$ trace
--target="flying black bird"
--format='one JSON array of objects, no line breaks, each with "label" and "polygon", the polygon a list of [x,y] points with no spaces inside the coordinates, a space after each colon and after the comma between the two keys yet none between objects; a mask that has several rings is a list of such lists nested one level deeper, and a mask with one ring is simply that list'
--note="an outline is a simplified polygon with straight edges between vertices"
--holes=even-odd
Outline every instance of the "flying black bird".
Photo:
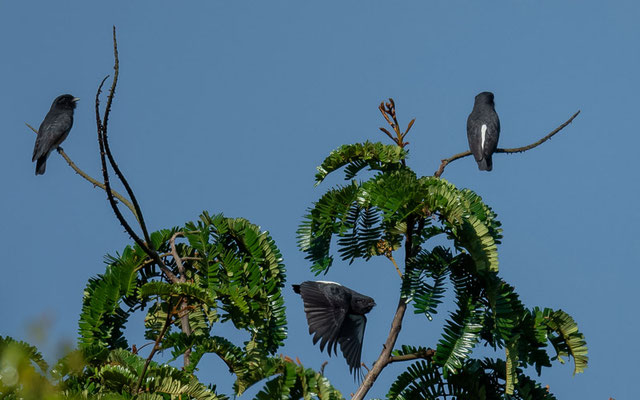
[{"label": "flying black bird", "polygon": [[475,98],[474,107],[467,120],[467,133],[470,149],[477,163],[480,170],[492,171],[492,155],[497,147],[500,130],[500,122],[497,114],[495,110],[494,97],[493,93],[489,92],[481,92]]},{"label": "flying black bird", "polygon": [[73,124],[73,114],[76,104],[79,99],[69,94],[64,94],[55,99],[50,109],[38,130],[37,138],[35,143],[32,162],[37,160],[36,169],[36,175],[41,175],[45,173],[47,159],[52,151],[56,149],[66,139]]},{"label": "flying black bird", "polygon": [[338,342],[349,367],[351,373],[359,371],[364,332],[366,323],[366,315],[375,305],[375,301],[371,298],[356,292],[335,282],[317,281],[306,281],[298,285],[292,285],[295,292],[301,294],[305,308],[310,334],[314,334],[313,345],[320,341],[320,348],[322,352],[326,344],[330,357],[332,350],[336,355]]}]

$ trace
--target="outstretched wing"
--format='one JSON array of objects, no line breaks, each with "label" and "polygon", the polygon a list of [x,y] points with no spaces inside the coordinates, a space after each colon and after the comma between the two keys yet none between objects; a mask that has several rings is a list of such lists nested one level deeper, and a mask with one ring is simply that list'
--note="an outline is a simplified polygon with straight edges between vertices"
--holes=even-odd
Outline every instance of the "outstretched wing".
[{"label": "outstretched wing", "polygon": [[349,314],[345,320],[339,335],[340,347],[346,360],[350,370],[350,373],[358,372],[361,366],[361,354],[362,350],[364,333],[366,324],[366,317],[363,315],[353,314]]},{"label": "outstretched wing", "polygon": [[310,334],[314,334],[313,343],[316,344],[320,339],[320,347],[322,352],[326,345],[330,356],[332,351],[337,354],[337,345],[342,325],[349,308],[350,300],[347,293],[337,284],[330,284],[309,281],[301,283],[299,289],[304,303]]},{"label": "outstretched wing", "polygon": [[47,115],[39,128],[33,154],[32,161],[33,161],[47,155],[52,150],[59,146],[67,136],[73,124],[73,118],[71,113],[67,112],[55,112],[55,110],[51,110]]}]

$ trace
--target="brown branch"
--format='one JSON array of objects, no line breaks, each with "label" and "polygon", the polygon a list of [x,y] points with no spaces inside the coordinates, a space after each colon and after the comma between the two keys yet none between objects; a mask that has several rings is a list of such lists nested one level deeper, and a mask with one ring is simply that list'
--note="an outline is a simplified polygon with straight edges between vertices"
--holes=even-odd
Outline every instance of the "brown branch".
[{"label": "brown branch", "polygon": [[[390,330],[382,351],[351,400],[362,400],[371,388],[381,372],[390,363],[391,353],[394,347],[402,327],[402,323],[408,304],[405,298],[401,294],[394,317],[392,321]],[[405,243],[405,273],[410,272],[407,270],[410,260],[414,256],[413,241],[413,235],[415,226],[415,222],[412,217],[408,217],[406,222]]]},{"label": "brown branch", "polygon": [[432,359],[435,354],[435,350],[429,348],[424,351],[398,356],[393,356],[389,357],[388,363],[400,362],[413,360],[420,359],[432,360]]},{"label": "brown branch", "polygon": [[395,137],[385,128],[378,128],[384,133],[397,145],[402,148],[406,147],[409,143],[404,141],[404,139],[415,122],[415,119],[411,120],[406,129],[405,132],[401,132],[395,109],[395,101],[391,97],[387,103],[381,101],[379,109],[386,122],[388,123],[395,133]]},{"label": "brown branch", "polygon": [[[509,148],[505,149],[501,148],[497,148],[494,153],[518,153],[530,150],[540,145],[548,140],[567,126],[582,112],[579,110],[566,121],[541,139],[529,145],[516,148]],[[435,177],[440,177],[444,171],[445,167],[452,162],[458,159],[472,155],[470,151],[464,151],[446,159],[441,160],[441,164],[438,170],[434,174]]]},{"label": "brown branch", "polygon": [[[93,178],[87,174],[76,165],[64,151],[59,145],[56,150],[65,160],[72,169],[78,174],[93,185],[99,187],[104,190],[106,190],[105,185]],[[133,214],[136,219],[138,219],[138,217],[133,206],[126,198],[116,191],[112,189],[112,194],[119,200],[128,207]],[[38,132],[34,127],[27,123],[24,124],[31,129],[36,135]]]},{"label": "brown branch", "polygon": [[352,398],[352,400],[362,400],[371,388],[381,372],[389,363],[390,355],[394,346],[402,326],[402,321],[407,307],[407,303],[405,299],[401,297],[395,314],[393,319],[388,337],[383,347],[383,349],[380,355],[373,365],[371,369],[367,374],[364,380]]},{"label": "brown branch", "polygon": [[392,254],[389,252],[386,256],[393,264],[395,268],[401,279],[403,278],[403,275],[394,258]]},{"label": "brown branch", "polygon": [[138,393],[144,377],[151,361],[156,352],[159,350],[159,344],[166,332],[168,328],[171,324],[171,318],[173,311],[171,308],[171,303],[166,303],[168,304],[167,317],[163,326],[159,334],[154,343],[154,345],[150,353],[145,362],[145,364],[137,382],[134,393]]},{"label": "brown branch", "polygon": [[324,370],[326,366],[328,363],[328,361],[324,361],[321,365],[320,372],[320,374],[324,376]]}]

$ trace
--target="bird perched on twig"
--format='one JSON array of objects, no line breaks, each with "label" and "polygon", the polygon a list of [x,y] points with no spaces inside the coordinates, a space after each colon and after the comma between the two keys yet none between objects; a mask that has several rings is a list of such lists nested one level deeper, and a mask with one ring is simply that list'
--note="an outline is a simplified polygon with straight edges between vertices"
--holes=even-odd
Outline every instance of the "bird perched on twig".
[{"label": "bird perched on twig", "polygon": [[349,367],[350,372],[359,372],[364,332],[367,319],[365,315],[376,305],[374,300],[370,297],[363,295],[337,283],[324,281],[306,281],[298,285],[292,285],[295,292],[302,296],[310,334],[314,334],[313,345],[320,341],[320,348],[322,352],[326,344],[330,357],[332,350],[336,355],[338,342]]},{"label": "bird perched on twig", "polygon": [[35,175],[41,175],[45,173],[47,159],[52,151],[60,146],[62,142],[66,139],[73,124],[73,114],[76,104],[79,99],[69,94],[65,94],[56,98],[45,118],[39,127],[33,153],[32,162],[37,160]]},{"label": "bird perched on twig", "polygon": [[493,93],[489,92],[481,92],[475,98],[474,107],[467,120],[467,133],[470,149],[477,163],[479,170],[492,171],[492,155],[497,147],[500,130],[500,122],[497,114],[495,110],[494,97]]}]

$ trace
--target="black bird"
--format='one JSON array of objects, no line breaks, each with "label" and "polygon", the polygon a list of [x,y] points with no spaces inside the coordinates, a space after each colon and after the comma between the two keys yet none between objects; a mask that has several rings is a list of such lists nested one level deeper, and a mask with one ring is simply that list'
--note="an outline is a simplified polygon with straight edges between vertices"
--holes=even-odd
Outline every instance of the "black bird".
[{"label": "black bird", "polygon": [[73,114],[76,104],[79,99],[69,94],[65,94],[56,98],[45,118],[39,127],[33,153],[32,162],[37,160],[36,169],[36,175],[41,175],[45,173],[47,159],[52,151],[58,147],[66,139],[73,124]]},{"label": "black bird", "polygon": [[329,357],[332,351],[336,354],[338,342],[349,367],[351,373],[359,371],[364,332],[366,323],[366,315],[375,305],[375,301],[370,297],[363,295],[337,283],[324,281],[306,281],[298,285],[292,285],[295,292],[301,294],[305,308],[310,334],[314,334],[313,345],[320,341],[320,348],[322,352],[326,344]]},{"label": "black bird", "polygon": [[489,92],[481,92],[475,98],[474,107],[467,120],[467,133],[470,149],[477,163],[480,170],[492,171],[492,155],[497,147],[500,130],[500,122],[497,114],[495,110],[494,97],[493,93]]}]

